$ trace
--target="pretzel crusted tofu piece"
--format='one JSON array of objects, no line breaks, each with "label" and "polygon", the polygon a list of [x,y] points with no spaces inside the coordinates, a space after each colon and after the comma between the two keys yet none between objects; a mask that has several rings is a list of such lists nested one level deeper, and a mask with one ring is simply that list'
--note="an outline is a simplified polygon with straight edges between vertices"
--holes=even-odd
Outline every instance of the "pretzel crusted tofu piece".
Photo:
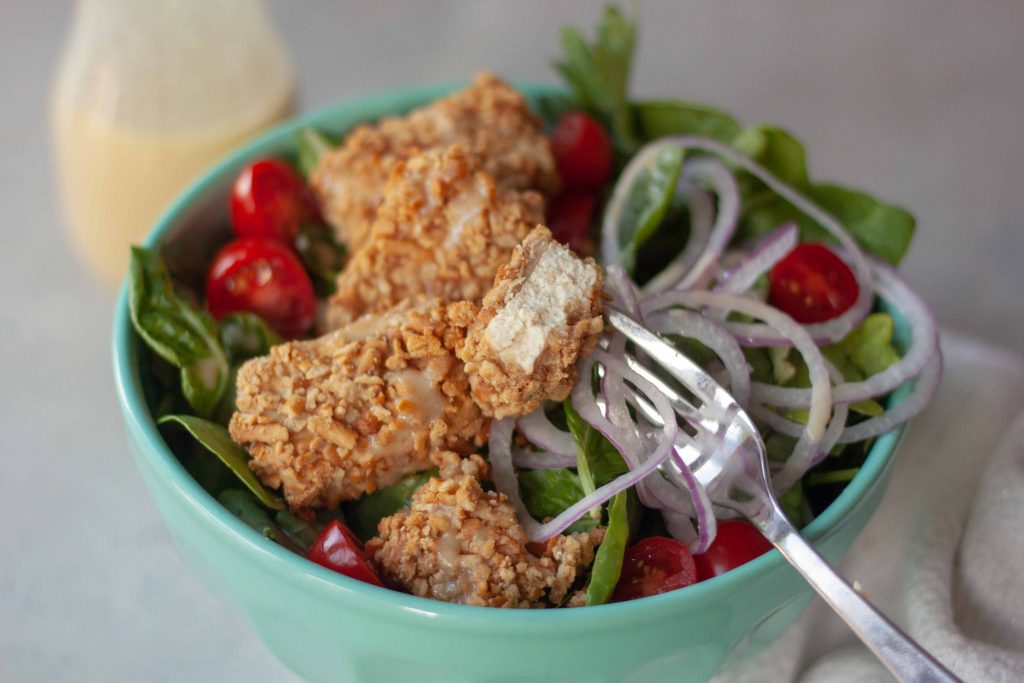
[{"label": "pretzel crusted tofu piece", "polygon": [[469,396],[468,380],[452,349],[463,331],[449,327],[444,307],[435,301],[397,308],[385,315],[369,316],[319,339],[289,342],[273,347],[269,355],[248,361],[240,368],[237,379],[237,409],[228,426],[232,437],[252,454],[251,468],[269,487],[281,487],[292,510],[329,508],[395,482],[407,474],[432,467],[431,453],[446,449],[469,453],[485,439],[486,420]]},{"label": "pretzel crusted tofu piece", "polygon": [[390,582],[418,596],[470,605],[517,608],[531,608],[561,605],[579,576],[594,561],[595,547],[603,540],[604,528],[598,528],[589,532],[555,537],[546,544],[538,556],[529,551],[525,532],[517,520],[513,507],[501,493],[484,491],[474,473],[464,473],[447,479],[431,478],[415,492],[410,507],[380,521],[380,535],[366,542],[366,550]]},{"label": "pretzel crusted tofu piece", "polygon": [[485,414],[498,418],[525,414],[536,408],[542,400],[564,400],[577,381],[576,362],[592,351],[603,329],[602,271],[591,258],[582,259],[554,240],[546,228],[538,225],[515,250],[509,263],[500,268],[492,288],[472,322],[465,319],[473,309],[464,305],[453,306],[453,316],[468,326],[467,340],[457,349],[470,379],[473,397]]},{"label": "pretzel crusted tofu piece", "polygon": [[443,148],[456,142],[482,159],[484,170],[493,176],[499,187],[518,190],[535,189],[551,196],[558,190],[559,181],[549,141],[543,133],[540,121],[530,110],[524,97],[492,73],[480,73],[470,87],[412,112],[408,116],[386,118],[373,125],[360,126],[349,135],[341,147],[325,154],[312,175],[311,182],[325,216],[334,227],[339,238],[353,252],[361,248],[367,237],[384,195],[385,186],[395,164],[423,151]]},{"label": "pretzel crusted tofu piece", "polygon": [[336,293],[330,298],[326,319],[328,328],[336,328],[364,314],[385,311],[407,298],[425,295],[447,301],[467,300],[479,303],[491,285],[500,266],[508,261],[514,249],[543,218],[543,199],[538,193],[499,189],[491,175],[481,169],[480,159],[456,144],[446,149],[419,154],[396,164],[370,236],[338,276]]}]

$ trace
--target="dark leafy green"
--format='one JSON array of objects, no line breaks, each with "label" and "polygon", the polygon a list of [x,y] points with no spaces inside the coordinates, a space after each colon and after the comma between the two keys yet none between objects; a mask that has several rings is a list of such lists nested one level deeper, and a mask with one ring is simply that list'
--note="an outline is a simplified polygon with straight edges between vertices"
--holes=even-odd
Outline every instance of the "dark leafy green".
[{"label": "dark leafy green", "polygon": [[268,354],[272,346],[282,343],[282,338],[275,332],[257,315],[247,312],[234,312],[224,317],[219,324],[220,337],[221,343],[231,362],[236,364],[251,358]]},{"label": "dark leafy green", "polygon": [[201,444],[231,470],[246,487],[264,505],[275,510],[284,510],[284,502],[279,496],[265,488],[248,466],[248,456],[242,448],[232,440],[226,429],[220,424],[194,416],[186,415],[166,415],[158,421],[159,425],[177,424],[183,427]]},{"label": "dark leafy green", "polygon": [[698,104],[679,101],[651,101],[633,103],[632,109],[640,134],[645,142],[669,135],[694,135],[708,137],[727,143],[732,143],[741,130],[739,124],[729,115],[713,108]]},{"label": "dark leafy green", "polygon": [[627,18],[614,5],[605,8],[594,44],[588,43],[579,32],[570,27],[563,28],[562,35],[563,59],[553,65],[567,83],[578,106],[598,115],[609,125],[616,148],[623,154],[629,154],[637,147],[637,137],[631,109],[628,100],[627,89],[636,39],[636,25],[632,18]]},{"label": "dark leafy green", "polygon": [[333,233],[324,226],[317,224],[307,224],[302,226],[295,239],[294,245],[305,268],[311,277],[316,295],[320,297],[329,296],[335,292],[337,277],[344,265],[346,248],[336,240]]},{"label": "dark leafy green", "polygon": [[603,540],[597,551],[592,569],[590,581],[587,588],[587,605],[597,605],[606,603],[611,597],[620,575],[625,551],[629,541],[630,529],[628,506],[629,491],[623,491],[612,497],[608,505],[608,523]]},{"label": "dark leafy green", "polygon": [[778,127],[761,124],[743,130],[732,141],[733,146],[756,161],[784,182],[799,187],[805,187],[809,182],[805,152],[802,144],[788,132]]},{"label": "dark leafy green", "polygon": [[[571,470],[561,469],[523,470],[518,472],[521,497],[529,512],[535,519],[541,520],[554,517],[584,497],[585,493],[579,476]],[[594,528],[600,523],[600,519],[587,515],[576,521],[568,528],[569,532],[585,531]]]},{"label": "dark leafy green", "polygon": [[652,165],[641,173],[631,190],[619,227],[619,238],[622,249],[621,263],[629,273],[634,270],[638,251],[654,234],[665,218],[681,174],[685,154],[683,148],[669,148],[660,152]]},{"label": "dark leafy green", "polygon": [[326,135],[312,127],[304,127],[297,133],[298,155],[298,166],[303,176],[308,180],[323,154],[336,147],[337,143]]},{"label": "dark leafy green", "polygon": [[602,486],[628,471],[628,467],[622,457],[614,447],[603,435],[582,419],[572,406],[570,401],[566,400],[563,405],[565,411],[567,426],[574,439],[579,453],[583,453],[586,457],[587,465],[593,477],[594,483],[597,487]]},{"label": "dark leafy green", "polygon": [[399,510],[409,506],[412,496],[419,487],[438,474],[436,468],[427,471],[408,475],[395,484],[378,489],[372,493],[364,495],[355,501],[345,504],[344,508],[345,518],[350,529],[363,541],[377,535],[377,525],[382,518],[392,515]]},{"label": "dark leafy green", "polygon": [[237,489],[226,489],[217,495],[217,500],[233,514],[250,527],[265,537],[272,540],[279,540],[281,533],[265,508],[261,506],[259,500],[248,491]]},{"label": "dark leafy green", "polygon": [[[909,247],[915,228],[915,218],[905,210],[882,202],[864,193],[828,184],[811,184],[798,188],[810,199],[835,218],[865,251],[896,265],[901,261]],[[766,234],[783,223],[791,221],[799,225],[801,241],[834,241],[824,229],[780,197],[766,191],[746,201],[737,236],[742,239]]]},{"label": "dark leafy green", "polygon": [[804,494],[803,485],[802,481],[798,481],[789,491],[778,499],[783,511],[797,529],[804,527],[812,521],[814,516],[813,512]]},{"label": "dark leafy green", "polygon": [[546,469],[524,470],[518,473],[521,495],[523,501],[531,515],[538,520],[556,516],[582,498],[585,494],[579,476],[568,469],[560,468],[558,469]]},{"label": "dark leafy green", "polygon": [[136,331],[150,349],[160,357],[180,370],[181,389],[190,406],[201,416],[208,417],[215,415],[227,391],[230,373],[227,355],[221,345],[216,324],[208,312],[194,307],[176,294],[169,274],[157,250],[132,246],[129,276],[129,303],[131,320]]}]

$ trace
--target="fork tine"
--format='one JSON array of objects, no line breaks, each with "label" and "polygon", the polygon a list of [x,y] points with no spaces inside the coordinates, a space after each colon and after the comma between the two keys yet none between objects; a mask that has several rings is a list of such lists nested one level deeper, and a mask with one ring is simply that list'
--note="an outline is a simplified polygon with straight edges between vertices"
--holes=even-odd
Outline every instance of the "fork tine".
[{"label": "fork tine", "polygon": [[709,374],[673,346],[625,314],[612,308],[607,308],[606,317],[609,323],[666,370],[707,406],[717,408],[725,412],[730,418],[742,409],[732,396]]}]

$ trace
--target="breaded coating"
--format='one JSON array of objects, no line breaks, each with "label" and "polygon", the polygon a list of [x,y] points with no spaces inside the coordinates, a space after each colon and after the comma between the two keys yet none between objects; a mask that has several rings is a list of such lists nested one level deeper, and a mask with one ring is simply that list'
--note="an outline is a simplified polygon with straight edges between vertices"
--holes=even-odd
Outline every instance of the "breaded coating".
[{"label": "breaded coating", "polygon": [[454,305],[449,315],[460,324],[469,326],[466,341],[456,351],[466,365],[474,399],[486,415],[501,418],[525,414],[536,408],[542,400],[564,400],[577,381],[577,361],[592,351],[603,329],[602,271],[591,258],[581,259],[569,249],[555,241],[545,227],[536,227],[515,251],[509,263],[500,268],[493,287],[484,298],[482,307],[472,320],[466,320],[474,309],[465,305]]},{"label": "breaded coating", "polygon": [[382,520],[379,524],[380,536],[369,540],[365,548],[390,582],[418,596],[471,605],[516,608],[556,606],[565,601],[578,577],[594,560],[595,547],[602,541],[604,529],[552,538],[536,556],[528,550],[525,532],[517,520],[513,508],[502,493],[484,491],[473,474],[461,474],[450,479],[432,478],[415,492],[410,507]]},{"label": "breaded coating", "polygon": [[493,176],[499,187],[520,190],[535,189],[550,196],[557,192],[560,183],[549,141],[543,133],[540,121],[530,110],[524,97],[492,73],[480,73],[470,87],[414,111],[406,116],[386,118],[373,125],[360,126],[350,133],[341,147],[325,154],[312,174],[311,182],[325,216],[352,253],[363,246],[384,195],[385,186],[396,163],[423,151],[443,148],[456,142],[482,159],[484,170]]},{"label": "breaded coating", "polygon": [[365,317],[340,330],[314,340],[289,342],[273,347],[269,355],[250,360],[240,368],[237,378],[237,407],[228,427],[232,437],[252,454],[251,468],[268,487],[282,487],[290,508],[300,511],[331,507],[397,481],[404,475],[433,467],[432,453],[443,448],[468,453],[484,441],[487,422],[469,396],[468,379],[452,350],[465,331],[448,326],[444,307],[435,301],[397,308],[385,315]]},{"label": "breaded coating", "polygon": [[543,218],[543,198],[537,193],[498,189],[491,175],[481,170],[480,159],[456,144],[448,148],[422,153],[396,164],[370,236],[338,276],[336,293],[330,298],[326,320],[328,328],[336,328],[366,313],[385,311],[407,298],[425,295],[446,301],[467,300],[479,303],[491,285],[499,267],[508,261],[514,248]]}]

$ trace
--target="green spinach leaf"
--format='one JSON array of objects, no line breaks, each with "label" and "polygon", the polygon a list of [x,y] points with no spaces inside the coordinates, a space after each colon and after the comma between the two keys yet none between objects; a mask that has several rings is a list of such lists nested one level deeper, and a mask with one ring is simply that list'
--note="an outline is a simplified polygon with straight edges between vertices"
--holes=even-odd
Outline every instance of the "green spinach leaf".
[{"label": "green spinach leaf", "polygon": [[739,124],[728,114],[707,106],[681,101],[650,101],[633,103],[632,109],[640,134],[646,142],[668,135],[692,135],[708,137],[727,143],[732,143],[741,130]]},{"label": "green spinach leaf", "polygon": [[566,418],[567,426],[575,441],[578,452],[584,454],[596,487],[600,487],[628,471],[628,467],[622,457],[614,447],[603,435],[582,419],[572,406],[569,399],[563,402]]},{"label": "green spinach leaf", "polygon": [[744,130],[735,137],[732,143],[737,149],[753,159],[784,182],[797,187],[805,187],[809,182],[804,147],[796,138],[781,128],[764,124],[760,124]]},{"label": "green spinach leaf", "polygon": [[345,247],[335,239],[333,232],[324,226],[317,224],[304,224],[295,238],[294,245],[302,262],[312,279],[315,292],[319,298],[329,296],[335,292],[338,275],[343,268],[347,251]]},{"label": "green spinach leaf", "polygon": [[345,504],[344,513],[349,527],[363,542],[377,535],[377,527],[381,519],[394,514],[399,510],[408,506],[415,491],[432,477],[438,475],[437,468],[408,475],[393,485],[387,486],[365,495],[354,501]]},{"label": "green spinach leaf", "polygon": [[[814,184],[799,189],[839,222],[862,248],[868,252],[897,266],[907,251],[915,230],[915,218],[905,210],[884,203],[864,193],[826,184]],[[794,221],[800,227],[800,241],[834,241],[824,229],[780,197],[770,192],[763,192],[746,202],[738,233],[741,239],[764,235],[787,221]]]},{"label": "green spinach leaf", "polygon": [[308,180],[324,154],[337,146],[335,141],[313,127],[304,127],[297,133],[298,155],[298,167],[303,176]]},{"label": "green spinach leaf", "polygon": [[606,603],[611,597],[620,575],[625,551],[629,541],[630,529],[628,506],[629,491],[622,491],[611,498],[608,507],[608,523],[603,540],[597,551],[591,574],[591,578],[587,588],[587,605],[597,605]]},{"label": "green spinach leaf", "polygon": [[627,88],[636,38],[636,26],[632,18],[627,18],[613,5],[605,9],[599,27],[596,41],[590,45],[575,29],[567,27],[562,33],[563,60],[554,64],[557,71],[563,76],[579,106],[596,113],[609,124],[617,149],[624,154],[630,154],[637,147],[637,138],[631,109],[627,97]]},{"label": "green spinach leaf", "polygon": [[260,505],[258,500],[248,491],[237,489],[226,489],[217,496],[217,500],[233,514],[250,527],[265,537],[272,540],[278,540],[282,534],[265,509]]},{"label": "green spinach leaf", "polygon": [[623,211],[619,228],[620,245],[622,249],[622,265],[629,272],[633,272],[638,251],[656,231],[666,217],[681,174],[685,154],[683,148],[668,148],[658,154],[649,168],[640,174],[630,191],[629,198]]},{"label": "green spinach leaf", "polygon": [[175,423],[183,427],[201,444],[231,470],[246,487],[265,506],[275,510],[284,510],[284,502],[278,495],[266,489],[248,466],[248,456],[242,448],[232,440],[227,430],[220,424],[194,416],[186,415],[166,415],[157,422],[160,426]]},{"label": "green spinach leaf", "polygon": [[153,249],[132,247],[129,277],[129,303],[131,320],[136,331],[151,350],[165,360],[180,369],[182,391],[192,408],[201,416],[208,417],[215,415],[227,391],[230,374],[227,356],[219,341],[216,323],[208,313],[192,306],[176,294],[168,272],[158,252]]},{"label": "green spinach leaf", "polygon": [[282,343],[283,339],[258,316],[249,312],[234,312],[224,317],[219,323],[221,343],[231,362],[237,364],[254,357],[266,355],[272,346]]}]

